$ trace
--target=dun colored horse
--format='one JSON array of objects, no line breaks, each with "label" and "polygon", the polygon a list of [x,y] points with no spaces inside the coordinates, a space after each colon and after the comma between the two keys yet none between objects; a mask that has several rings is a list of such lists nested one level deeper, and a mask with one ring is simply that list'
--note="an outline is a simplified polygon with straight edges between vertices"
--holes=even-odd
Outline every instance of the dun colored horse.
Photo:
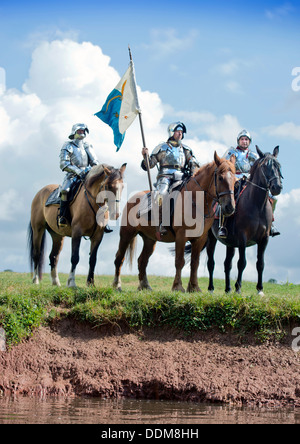
[{"label": "dun colored horse", "polygon": [[[246,247],[252,246],[257,244],[257,266],[258,277],[257,286],[258,294],[263,295],[263,283],[264,255],[268,243],[272,221],[272,206],[269,200],[269,191],[274,196],[279,195],[282,190],[282,182],[281,167],[277,159],[279,151],[279,147],[274,148],[273,154],[268,153],[264,154],[258,147],[256,147],[259,157],[252,167],[249,178],[243,191],[240,195],[236,204],[236,210],[235,214],[227,219],[226,224],[228,234],[226,239],[218,239],[227,246],[227,252],[224,264],[226,285],[225,290],[227,293],[231,291],[230,278],[230,273],[232,266],[232,260],[235,253],[235,248],[239,248],[238,275],[235,286],[237,294],[241,292],[242,279],[242,275],[246,265]],[[214,263],[214,253],[217,240],[218,226],[217,219],[209,232],[207,246],[209,278],[209,291],[214,291],[213,279]]]},{"label": "dun colored horse", "polygon": [[[192,247],[192,252],[190,276],[187,292],[201,291],[198,285],[197,272],[199,264],[199,256],[207,240],[207,234],[214,221],[213,203],[219,201],[223,212],[228,216],[234,212],[235,208],[234,194],[233,194],[235,178],[235,159],[229,160],[221,159],[215,151],[214,161],[202,167],[185,183],[174,204],[173,224],[169,227],[167,235],[163,236],[162,241],[169,243],[175,242],[175,259],[176,275],[172,287],[173,291],[185,291],[182,285],[181,274],[185,262],[184,253],[186,242],[190,240]],[[138,260],[139,278],[139,290],[151,289],[147,277],[146,270],[150,256],[153,254],[157,240],[156,234],[157,228],[150,223],[148,214],[139,217],[138,212],[140,206],[136,204],[148,191],[142,191],[127,202],[122,218],[119,246],[115,260],[115,277],[113,286],[121,291],[121,282],[120,275],[126,252],[129,247],[131,263],[138,233],[143,238],[143,248]],[[197,191],[203,198],[200,214],[197,206],[198,198]],[[202,217],[202,228],[198,230],[196,217],[199,213]],[[192,222],[186,223],[186,212],[196,221],[192,226]],[[174,219],[181,215],[181,223],[174,223]],[[186,195],[191,196],[190,206],[185,199]]]},{"label": "dun colored horse", "polygon": [[46,230],[50,233],[52,240],[52,249],[50,255],[51,276],[53,285],[60,285],[57,269],[59,255],[62,249],[65,236],[72,237],[71,269],[68,280],[68,287],[75,287],[75,270],[79,260],[79,250],[82,236],[90,237],[91,244],[90,248],[89,271],[87,279],[87,285],[94,285],[94,273],[97,257],[97,252],[103,237],[105,224],[98,225],[96,217],[100,207],[107,203],[110,219],[117,220],[120,214],[120,198],[123,187],[123,177],[126,167],[124,163],[119,170],[106,165],[98,165],[93,167],[88,174],[78,193],[76,198],[70,206],[71,225],[64,228],[59,228],[57,223],[58,211],[57,205],[45,206],[46,201],[52,192],[56,189],[59,185],[49,185],[40,190],[33,199],[31,210],[31,221],[28,232],[31,265],[34,270],[33,283],[38,284],[42,276],[42,268],[43,262]]}]

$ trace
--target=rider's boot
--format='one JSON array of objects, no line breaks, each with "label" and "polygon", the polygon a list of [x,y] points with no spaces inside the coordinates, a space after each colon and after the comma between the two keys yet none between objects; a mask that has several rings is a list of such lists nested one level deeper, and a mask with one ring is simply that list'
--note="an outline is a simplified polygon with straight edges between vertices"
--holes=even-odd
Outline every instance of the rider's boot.
[{"label": "rider's boot", "polygon": [[58,225],[60,228],[64,228],[68,226],[68,221],[66,216],[68,207],[68,201],[64,199],[66,199],[67,198],[63,195],[61,196],[60,209],[59,214]]}]

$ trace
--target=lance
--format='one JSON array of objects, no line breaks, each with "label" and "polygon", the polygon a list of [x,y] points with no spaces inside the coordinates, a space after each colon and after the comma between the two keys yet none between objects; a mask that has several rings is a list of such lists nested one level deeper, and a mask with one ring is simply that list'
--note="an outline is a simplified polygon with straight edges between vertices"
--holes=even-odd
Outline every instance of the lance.
[{"label": "lance", "polygon": [[[141,109],[138,103],[138,99],[137,92],[136,90],[136,98],[138,106],[137,106],[139,118],[143,147],[144,148],[146,148],[146,144],[145,139],[144,130],[143,126]],[[153,188],[150,170],[149,154],[147,153],[148,154],[144,154],[144,159],[148,177],[149,187],[151,193],[152,195]],[[158,241],[161,241],[161,232],[160,234],[159,226],[156,226],[156,237]],[[131,51],[129,44],[128,46],[130,61],[133,67],[134,67]],[[136,89],[136,87],[135,72],[133,68],[133,70],[134,84]]]},{"label": "lance", "polygon": [[[145,153],[144,157],[148,178],[150,191],[152,192],[153,190],[152,180],[151,177],[150,170],[149,155]],[[138,113],[140,126],[142,139],[143,147],[144,148],[146,148],[146,145],[144,131],[142,119],[142,115],[141,110],[139,104],[138,107]],[[128,46],[130,61],[133,65],[133,61],[130,47],[128,44]],[[136,85],[135,76],[134,70],[133,69],[134,80],[134,84]],[[136,98],[138,97],[136,91]]]}]

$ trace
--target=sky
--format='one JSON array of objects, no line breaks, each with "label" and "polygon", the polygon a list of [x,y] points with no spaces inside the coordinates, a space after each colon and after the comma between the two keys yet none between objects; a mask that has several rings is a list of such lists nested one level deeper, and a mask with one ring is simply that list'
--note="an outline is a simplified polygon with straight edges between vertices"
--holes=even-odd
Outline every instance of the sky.
[{"label": "sky", "polygon": [[[276,226],[282,234],[269,242],[266,254],[264,280],[275,279],[279,282],[300,283],[300,186],[299,182],[300,114],[300,1],[185,1],[119,2],[87,1],[52,1],[47,3],[29,0],[25,2],[0,0],[0,236],[0,270],[29,271],[27,248],[27,229],[30,218],[30,208],[33,197],[47,183],[62,183],[64,176],[59,167],[59,153],[74,123],[85,122],[91,131],[88,140],[93,145],[99,161],[119,167],[127,161],[123,206],[131,193],[148,188],[147,174],[140,169],[142,141],[138,119],[128,129],[121,150],[116,154],[111,129],[94,116],[129,65],[128,43],[132,49],[146,142],[150,151],[167,137],[167,124],[182,120],[187,128],[185,141],[201,164],[212,161],[215,149],[220,156],[231,146],[235,146],[237,133],[245,127],[253,136],[252,150],[257,144],[263,152],[272,152],[275,146],[280,145],[279,159],[284,177],[283,188],[275,211]],[[118,224],[112,224],[114,234],[106,235],[99,249],[96,274],[114,274],[113,260],[118,246]],[[162,263],[165,275],[174,276],[174,259],[165,245],[159,243],[148,267],[148,274],[162,275]],[[247,249],[248,262],[243,279],[256,281],[256,246]],[[89,242],[83,240],[77,273],[86,274],[88,267]],[[60,272],[68,272],[70,268],[70,238],[66,240],[58,267]],[[222,278],[225,247],[217,245],[215,277]],[[198,276],[207,276],[206,257],[202,254]],[[123,266],[123,273],[136,274],[138,268]],[[236,279],[237,271],[234,265],[231,278]],[[187,277],[190,268],[186,265],[183,274]],[[50,239],[48,235],[47,254],[50,250]],[[152,170],[152,178],[155,182],[156,170]]]}]

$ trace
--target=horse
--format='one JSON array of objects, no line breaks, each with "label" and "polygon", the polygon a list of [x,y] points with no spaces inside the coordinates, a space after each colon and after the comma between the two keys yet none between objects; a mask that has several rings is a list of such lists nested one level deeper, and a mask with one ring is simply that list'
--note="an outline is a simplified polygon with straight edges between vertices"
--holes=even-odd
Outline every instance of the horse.
[{"label": "horse", "polygon": [[82,236],[90,237],[90,249],[89,270],[87,278],[87,285],[94,285],[94,274],[97,252],[103,237],[105,227],[105,223],[96,223],[99,209],[105,212],[106,224],[108,216],[113,220],[118,220],[120,213],[120,199],[123,188],[123,176],[127,164],[123,164],[119,170],[105,164],[93,166],[81,184],[75,200],[69,205],[71,221],[70,225],[64,228],[58,227],[58,207],[53,205],[45,206],[46,202],[51,193],[58,188],[58,185],[47,185],[38,192],[32,201],[31,210],[31,219],[28,230],[28,240],[30,255],[31,269],[34,269],[33,283],[38,284],[42,277],[42,270],[44,255],[46,230],[50,233],[52,240],[52,249],[49,257],[51,270],[52,285],[60,286],[57,268],[59,256],[62,249],[65,236],[72,238],[71,268],[67,283],[67,287],[76,287],[75,278],[75,270],[79,260],[79,250]]},{"label": "horse", "polygon": [[239,248],[238,275],[235,287],[237,294],[241,293],[242,279],[243,272],[247,264],[246,257],[246,248],[257,244],[257,261],[256,265],[258,276],[257,285],[256,287],[259,295],[263,296],[263,287],[264,255],[268,244],[273,215],[272,205],[269,198],[269,192],[274,196],[280,195],[282,188],[282,181],[281,166],[277,159],[279,152],[278,146],[274,149],[273,154],[269,153],[264,153],[256,146],[259,157],[253,165],[250,171],[250,176],[238,197],[236,204],[236,210],[234,214],[226,219],[227,238],[218,239],[217,235],[219,226],[218,220],[215,221],[209,233],[206,248],[208,259],[207,265],[209,273],[209,282],[208,291],[214,292],[213,273],[215,264],[214,259],[214,254],[217,241],[218,240],[227,246],[226,257],[224,264],[225,274],[225,292],[228,293],[232,292],[230,281],[230,272],[232,268],[232,262],[235,252],[235,248]]},{"label": "horse", "polygon": [[[185,182],[174,203],[174,210],[171,224],[166,235],[160,241],[168,243],[175,242],[175,260],[176,274],[171,290],[185,292],[182,285],[181,274],[185,262],[184,257],[185,244],[189,240],[192,246],[192,254],[189,285],[186,291],[195,292],[201,291],[198,285],[197,272],[199,264],[199,258],[200,252],[206,242],[207,234],[214,220],[213,203],[218,200],[224,213],[229,216],[235,211],[234,193],[235,171],[235,158],[228,160],[222,159],[214,152],[214,161],[201,167]],[[136,245],[137,233],[143,238],[143,248],[138,260],[139,278],[139,285],[138,290],[151,290],[148,280],[146,270],[150,256],[153,254],[157,241],[157,225],[149,224],[149,215],[138,216],[139,205],[135,203],[141,200],[148,191],[143,191],[134,195],[126,204],[121,223],[119,245],[115,260],[115,275],[112,287],[122,291],[120,275],[126,252],[129,256],[131,265]],[[186,212],[196,221],[187,224],[184,217]],[[196,217],[200,214],[202,227],[197,225]],[[199,190],[202,197],[202,205],[197,203]],[[185,196],[191,196],[191,201],[188,205],[184,200]],[[177,217],[179,222],[175,223]]]}]

